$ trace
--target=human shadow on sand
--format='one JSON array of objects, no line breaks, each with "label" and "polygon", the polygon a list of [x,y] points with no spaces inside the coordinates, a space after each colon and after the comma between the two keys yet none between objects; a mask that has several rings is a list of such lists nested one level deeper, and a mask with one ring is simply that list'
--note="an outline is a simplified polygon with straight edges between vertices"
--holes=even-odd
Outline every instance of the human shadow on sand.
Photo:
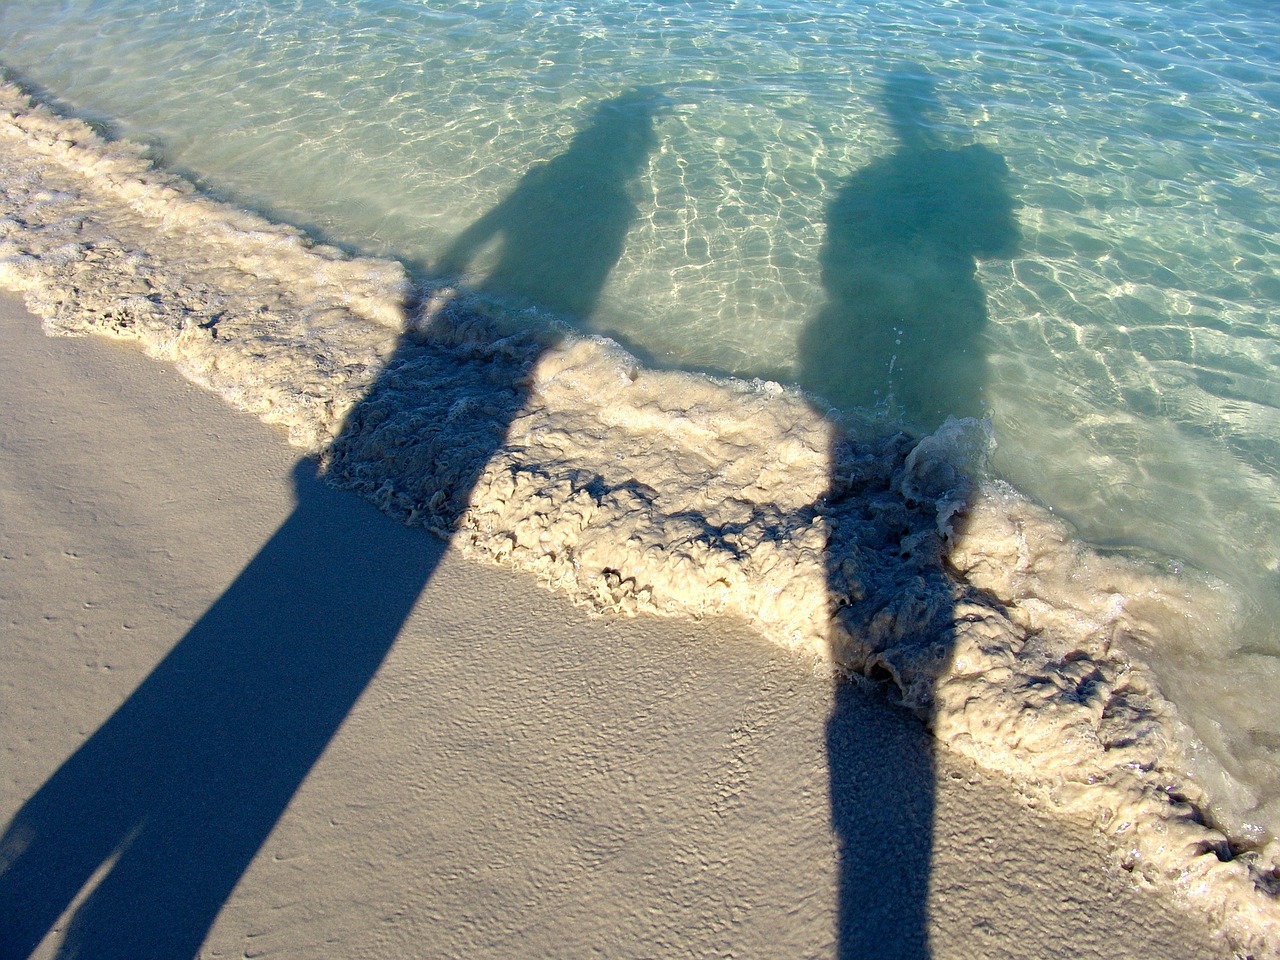
[{"label": "human shadow on sand", "polygon": [[[828,303],[802,333],[800,379],[806,390],[844,409],[879,409],[905,429],[871,441],[838,435],[830,453],[830,487],[817,509],[832,529],[826,556],[833,659],[850,672],[836,682],[826,731],[832,823],[839,847],[838,957],[922,959],[930,955],[927,918],[935,787],[932,743],[926,735],[867,723],[867,677],[885,681],[881,687],[929,723],[935,680],[949,665],[959,605],[970,612],[989,602],[953,576],[946,562],[948,539],[958,531],[972,486],[967,468],[986,443],[980,424],[947,419],[981,416],[986,367],[982,338],[987,319],[985,296],[976,276],[976,259],[1011,256],[1019,236],[1004,158],[983,145],[949,147],[935,130],[940,111],[932,79],[917,71],[888,74],[881,103],[899,143],[894,151],[850,176],[829,206],[820,266]],[[866,763],[867,756],[894,758],[879,770]]]},{"label": "human shadow on sand", "polygon": [[[0,957],[30,956],[74,904],[56,956],[92,959],[195,956],[224,903],[387,654],[443,553],[440,543],[403,527],[368,523],[363,507],[321,480],[312,462],[296,468],[296,508],[236,579],[123,703],[37,791],[10,822],[0,843]],[[546,340],[473,336],[482,320],[454,314],[402,340],[375,385],[350,415],[324,461],[330,478],[373,496],[412,447],[414,465],[425,465],[422,523],[447,533],[464,509],[484,465],[504,443],[509,425],[524,405],[529,374]],[[460,238],[454,253],[469,250],[480,235],[502,230],[504,277],[538,277],[529,296],[579,286],[573,297],[550,305],[588,311],[620,253],[635,209],[616,201],[654,143],[656,99],[634,92],[602,104],[561,156],[528,175],[509,199]],[[554,203],[542,193],[567,190],[575,180],[591,184],[583,201]]]}]

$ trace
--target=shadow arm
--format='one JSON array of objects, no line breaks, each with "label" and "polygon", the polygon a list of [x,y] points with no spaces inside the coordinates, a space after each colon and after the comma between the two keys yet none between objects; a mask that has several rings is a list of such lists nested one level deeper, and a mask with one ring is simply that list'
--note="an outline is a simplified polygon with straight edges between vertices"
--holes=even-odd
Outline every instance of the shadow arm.
[{"label": "shadow arm", "polygon": [[507,204],[504,202],[497,205],[471,224],[456,237],[438,260],[434,271],[438,276],[454,278],[462,274],[480,249],[499,233]]}]

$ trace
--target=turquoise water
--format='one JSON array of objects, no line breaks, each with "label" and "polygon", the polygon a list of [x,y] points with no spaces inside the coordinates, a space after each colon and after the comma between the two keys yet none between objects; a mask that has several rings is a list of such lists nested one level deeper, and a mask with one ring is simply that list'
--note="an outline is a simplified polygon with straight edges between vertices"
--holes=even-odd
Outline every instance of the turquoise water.
[{"label": "turquoise water", "polygon": [[0,63],[79,114],[101,118],[217,192],[358,250],[400,258],[431,279],[456,238],[508,195],[532,166],[560,155],[602,103],[639,88],[656,131],[630,198],[635,217],[619,261],[589,304],[573,296],[569,271],[534,290],[489,279],[499,255],[480,245],[449,272],[524,312],[558,310],[572,325],[614,337],[652,364],[801,383],[844,407],[930,429],[947,412],[989,414],[999,444],[990,469],[1067,518],[1087,541],[1216,577],[1241,600],[1242,621],[1205,648],[1150,651],[1165,685],[1230,771],[1266,799],[1280,797],[1280,724],[1272,707],[1280,674],[1280,381],[1280,23],[1271,4],[1223,0],[1163,3],[945,2],[426,2],[407,0],[0,0]]}]

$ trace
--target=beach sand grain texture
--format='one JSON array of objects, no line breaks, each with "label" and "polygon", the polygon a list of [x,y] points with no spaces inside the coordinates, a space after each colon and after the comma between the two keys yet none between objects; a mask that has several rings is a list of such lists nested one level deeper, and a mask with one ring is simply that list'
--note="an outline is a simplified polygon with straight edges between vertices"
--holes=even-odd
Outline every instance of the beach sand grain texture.
[{"label": "beach sand grain texture", "polygon": [[[591,617],[521,575],[467,562],[421,531],[404,530],[349,493],[330,492],[329,508],[378,527],[405,552],[444,552],[397,641],[224,903],[200,956],[676,956],[728,951],[754,956],[829,956],[835,948],[836,854],[829,822],[825,723],[830,683],[809,665],[731,623]],[[6,823],[135,689],[292,511],[295,455],[281,437],[123,347],[83,340],[45,339],[34,316],[3,297],[4,610],[3,815]],[[1072,956],[1230,956],[1205,927],[1110,866],[1101,841],[1085,828],[1038,812],[1011,787],[940,750],[928,912],[933,956],[1053,956],[1068,942]],[[915,720],[870,689],[858,713],[867,785],[914,774],[933,745]],[[868,795],[866,841],[874,850],[881,811]],[[66,915],[35,955],[55,957]],[[893,883],[893,851],[883,851],[885,880]]]},{"label": "beach sand grain texture", "polygon": [[[1227,840],[1200,820],[1201,793],[1185,777],[1175,714],[1125,648],[1193,606],[1217,603],[1212,589],[1089,553],[1048,516],[1007,489],[985,490],[959,523],[952,457],[969,430],[963,424],[910,446],[897,437],[863,449],[837,467],[838,503],[818,502],[827,486],[830,425],[791,392],[640,369],[624,352],[599,341],[573,339],[550,348],[525,335],[499,338],[474,305],[431,299],[421,313],[405,313],[405,273],[393,262],[355,259],[307,243],[297,230],[213,202],[127,144],[110,141],[5,89],[10,149],[0,153],[12,211],[0,221],[0,279],[20,291],[51,333],[96,333],[134,342],[238,407],[286,429],[294,446],[327,454],[329,475],[413,524],[458,528],[451,542],[460,552],[536,573],[595,610],[666,611],[687,622],[734,611],[783,647],[828,654],[827,552],[845,548],[849,620],[834,653],[845,665],[890,672],[909,702],[931,692],[933,731],[943,742],[988,768],[1015,776],[1038,802],[1073,812],[1107,831],[1111,853],[1146,882],[1184,897],[1256,954],[1275,943],[1275,900],[1256,891],[1278,853],[1274,849],[1218,862]],[[353,569],[404,613],[441,558],[406,553],[421,572],[388,592],[376,570],[400,577],[385,548],[363,535],[312,536],[356,521],[326,505],[333,494],[297,471],[298,504],[192,630],[127,702],[154,724],[171,689],[226,694],[183,665],[194,637],[209,662],[214,624],[229,611],[266,645],[279,641],[251,608],[279,604],[259,573],[282,560],[312,591],[287,617],[295,643],[326,606],[344,614],[318,633],[324,642],[360,641],[366,683],[402,626],[399,615],[377,617],[380,643],[370,646],[341,606],[342,584],[327,551],[350,544]],[[941,529],[951,528],[949,560],[979,593],[951,619],[957,640],[950,671],[933,683],[936,615],[953,611],[949,592],[919,598],[896,547],[924,563],[941,548]],[[919,532],[879,555],[862,535],[863,491],[899,517],[906,501]],[[311,766],[288,754],[296,769],[273,785],[275,800],[250,809],[257,830],[268,830]],[[263,718],[305,734],[316,758],[325,747],[300,711],[261,710]],[[362,688],[354,675],[341,680],[323,728],[340,723]],[[890,797],[932,803],[932,792],[895,774],[878,781]],[[845,804],[840,827],[846,850],[858,850],[860,835]],[[220,837],[246,865],[258,847],[230,834]],[[918,877],[905,888],[877,883],[885,901],[922,889]],[[855,751],[831,765],[856,785]],[[840,704],[841,729],[854,729],[861,707]],[[243,775],[235,751],[222,751],[217,763]],[[517,383],[527,402],[510,419],[509,400]],[[241,669],[236,679],[260,690],[258,671]],[[472,471],[476,443],[489,454],[478,477]],[[449,439],[464,423],[476,429],[461,445]],[[880,821],[909,843],[899,817]],[[206,883],[205,913],[223,902]],[[236,713],[238,736],[248,740],[253,726]],[[216,882],[234,883],[240,868],[224,867]],[[326,662],[304,644],[313,674]],[[857,628],[881,603],[889,615]],[[203,711],[197,727],[216,725],[216,710]],[[170,823],[172,843],[192,840]],[[490,443],[501,420],[507,443]],[[1099,574],[1116,585],[1099,596]],[[86,756],[102,756],[97,733]],[[996,611],[981,590],[1008,605]]]},{"label": "beach sand grain texture", "polygon": [[[393,957],[450,956],[833,956],[837,891],[824,724],[831,707],[830,681],[809,664],[726,620],[694,622],[590,616],[521,574],[468,562],[421,530],[406,530],[350,494],[319,487],[324,509],[367,529],[400,560],[436,553],[433,572],[389,651],[224,901],[198,955]],[[296,456],[280,435],[120,345],[44,338],[35,319],[9,296],[0,298],[4,556],[0,814],[6,824],[135,690],[237,577],[293,510]],[[933,743],[913,718],[869,687],[854,711],[860,752],[848,760],[867,790],[865,846],[885,859],[868,903],[892,904],[901,864],[879,846],[877,820],[903,811],[877,809],[876,788],[900,796],[935,751],[936,791],[927,912],[932,957],[1038,957],[1062,955],[1122,958],[1232,956],[1205,923],[1165,897],[1137,889],[1087,827],[1041,812],[1015,789]],[[70,911],[33,955],[56,956],[64,931],[129,944],[128,929],[86,930]],[[173,887],[199,887],[205,876],[166,876]],[[163,753],[164,744],[138,742],[129,750]]]}]

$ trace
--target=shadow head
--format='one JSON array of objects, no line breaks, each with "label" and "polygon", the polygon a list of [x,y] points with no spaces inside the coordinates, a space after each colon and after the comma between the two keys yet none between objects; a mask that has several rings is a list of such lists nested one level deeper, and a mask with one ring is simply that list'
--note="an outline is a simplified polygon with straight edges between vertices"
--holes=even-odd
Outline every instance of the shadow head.
[{"label": "shadow head", "polygon": [[625,180],[634,178],[642,172],[658,142],[656,120],[672,106],[672,101],[656,88],[640,86],[599,104],[584,127],[576,134],[569,148],[568,154],[591,158],[592,164],[608,176]]},{"label": "shadow head", "polygon": [[937,82],[929,74],[918,71],[896,70],[886,74],[881,93],[881,104],[896,137],[904,146],[929,146],[938,138],[935,131],[944,111],[937,93]]}]

